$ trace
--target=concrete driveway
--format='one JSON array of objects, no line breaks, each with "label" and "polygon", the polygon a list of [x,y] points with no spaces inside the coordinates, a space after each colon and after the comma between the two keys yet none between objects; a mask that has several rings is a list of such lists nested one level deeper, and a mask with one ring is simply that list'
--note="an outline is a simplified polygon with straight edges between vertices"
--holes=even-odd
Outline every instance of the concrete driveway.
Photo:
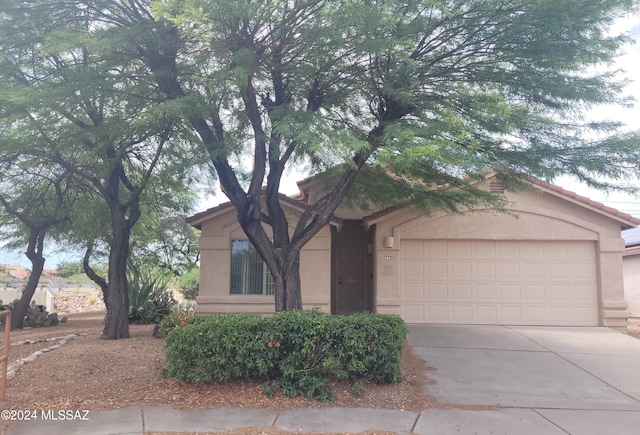
[{"label": "concrete driveway", "polygon": [[591,327],[521,327],[462,325],[409,325],[409,342],[414,348],[414,352],[435,369],[426,374],[437,383],[425,387],[425,392],[443,403],[496,408],[473,410],[457,407],[422,411],[414,429],[415,434],[520,434],[572,435],[640,434],[640,340],[607,328]]}]

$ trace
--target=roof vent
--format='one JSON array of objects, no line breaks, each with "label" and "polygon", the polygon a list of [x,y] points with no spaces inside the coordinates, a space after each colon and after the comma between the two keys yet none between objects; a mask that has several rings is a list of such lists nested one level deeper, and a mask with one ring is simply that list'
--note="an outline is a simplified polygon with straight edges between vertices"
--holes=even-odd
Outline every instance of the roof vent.
[{"label": "roof vent", "polygon": [[504,193],[504,188],[502,182],[499,180],[492,179],[489,183],[489,191],[492,193]]}]

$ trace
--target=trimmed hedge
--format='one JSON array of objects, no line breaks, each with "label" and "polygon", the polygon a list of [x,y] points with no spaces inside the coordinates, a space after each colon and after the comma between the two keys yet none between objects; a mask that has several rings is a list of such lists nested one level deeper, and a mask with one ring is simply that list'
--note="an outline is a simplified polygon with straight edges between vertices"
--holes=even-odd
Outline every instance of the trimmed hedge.
[{"label": "trimmed hedge", "polygon": [[330,377],[355,382],[370,380],[377,382],[399,382],[401,378],[400,364],[403,342],[407,332],[404,322],[397,316],[362,313],[345,316],[326,315],[317,310],[278,313],[270,317],[245,314],[220,315],[196,317],[193,323],[173,329],[167,337],[165,348],[167,367],[164,375],[188,382],[222,381],[241,378],[266,380],[265,393],[272,394],[277,387],[290,396],[295,396],[301,391],[308,396],[326,400],[333,399],[333,393],[325,380]]}]

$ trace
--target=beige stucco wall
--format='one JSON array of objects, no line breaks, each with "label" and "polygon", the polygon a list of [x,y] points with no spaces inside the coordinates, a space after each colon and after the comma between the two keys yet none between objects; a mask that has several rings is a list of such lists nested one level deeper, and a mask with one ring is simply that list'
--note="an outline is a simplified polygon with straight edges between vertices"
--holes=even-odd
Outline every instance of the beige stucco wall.
[{"label": "beige stucco wall", "polygon": [[629,314],[632,317],[636,317],[640,318],[640,249],[629,253],[623,256],[624,284],[625,297],[628,304]]},{"label": "beige stucco wall", "polygon": [[[400,303],[399,248],[401,239],[456,239],[485,240],[574,240],[594,241],[597,250],[596,255],[600,310],[600,324],[604,326],[625,327],[627,314],[622,273],[622,252],[625,247],[620,235],[620,224],[596,211],[591,211],[582,206],[546,193],[529,190],[520,192],[504,194],[510,203],[505,214],[489,210],[478,210],[463,215],[436,213],[430,216],[422,216],[399,211],[376,223],[375,254],[375,267],[379,271],[374,282],[378,312],[400,314]],[[394,248],[384,248],[384,237],[394,237]]]},{"label": "beige stucco wall", "polygon": [[[605,215],[601,211],[563,197],[537,190],[526,190],[518,193],[506,193],[505,197],[510,202],[506,213],[499,213],[492,210],[476,210],[463,215],[435,213],[430,216],[417,215],[406,209],[393,212],[374,222],[375,228],[373,263],[375,308],[377,312],[400,314],[400,301],[399,248],[401,239],[542,240],[593,241],[596,252],[600,325],[623,328],[628,314],[625,298],[622,253],[625,247],[620,235],[620,223]],[[247,239],[237,222],[235,211],[231,208],[202,223],[200,242],[201,262],[200,294],[197,300],[197,311],[201,313],[228,312],[247,312],[272,313],[274,309],[274,296],[229,295],[230,271],[230,244],[232,239]],[[328,225],[301,252],[302,301],[305,308],[320,306],[324,312],[331,312],[331,233]],[[372,212],[342,208],[337,215],[343,218],[360,218]],[[394,248],[385,248],[384,237],[394,237]],[[319,193],[313,189],[308,193],[312,203]],[[296,212],[289,210],[293,218]]]},{"label": "beige stucco wall", "polygon": [[[229,210],[202,224],[199,246],[201,254],[200,287],[196,308],[197,313],[226,313],[249,312],[265,314],[274,312],[274,295],[229,295],[230,277],[230,248],[232,240],[246,240],[247,237],[237,221],[235,209]],[[323,230],[302,249],[300,256],[300,267],[303,308],[319,307],[326,312],[330,312],[330,231],[328,227]]]}]

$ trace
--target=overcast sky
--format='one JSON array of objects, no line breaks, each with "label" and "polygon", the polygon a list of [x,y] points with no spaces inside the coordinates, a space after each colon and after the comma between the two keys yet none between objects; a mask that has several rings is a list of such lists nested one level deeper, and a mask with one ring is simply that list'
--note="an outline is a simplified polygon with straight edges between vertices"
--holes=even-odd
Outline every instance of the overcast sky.
[{"label": "overcast sky", "polygon": [[[626,71],[625,76],[632,81],[628,86],[626,94],[636,98],[635,107],[627,109],[616,107],[603,106],[593,111],[593,118],[615,120],[625,123],[629,131],[640,130],[640,13],[623,19],[619,20],[615,28],[616,32],[629,33],[635,38],[636,44],[626,47],[623,55],[619,57],[616,66]],[[640,198],[620,193],[613,192],[608,194],[590,189],[573,180],[565,178],[559,178],[555,183],[567,189],[588,197],[593,200],[598,201],[624,212],[640,217]],[[634,184],[640,183],[637,179]]]},{"label": "overcast sky", "polygon": [[[614,33],[629,32],[635,39],[637,43],[626,48],[623,55],[619,57],[616,66],[626,71],[626,77],[633,81],[627,86],[627,94],[639,100],[634,108],[627,109],[608,107],[603,107],[593,111],[592,115],[595,119],[602,118],[621,121],[626,124],[629,130],[640,130],[640,13],[620,20],[616,23]],[[640,198],[615,192],[607,194],[592,190],[574,180],[567,178],[558,178],[554,183],[565,188],[640,218]],[[0,249],[0,264],[13,264],[17,263],[25,265],[31,264],[21,252],[6,252]],[[305,177],[303,173],[295,172],[289,174],[283,180],[281,191],[287,194],[293,194],[298,192],[295,182]],[[74,261],[80,258],[79,254],[68,253],[64,254],[47,254],[47,263],[45,267],[52,268],[61,261]],[[219,194],[215,196],[204,197],[199,206],[199,211],[216,205],[227,200],[223,195]],[[217,185],[215,190],[219,192]]]}]

